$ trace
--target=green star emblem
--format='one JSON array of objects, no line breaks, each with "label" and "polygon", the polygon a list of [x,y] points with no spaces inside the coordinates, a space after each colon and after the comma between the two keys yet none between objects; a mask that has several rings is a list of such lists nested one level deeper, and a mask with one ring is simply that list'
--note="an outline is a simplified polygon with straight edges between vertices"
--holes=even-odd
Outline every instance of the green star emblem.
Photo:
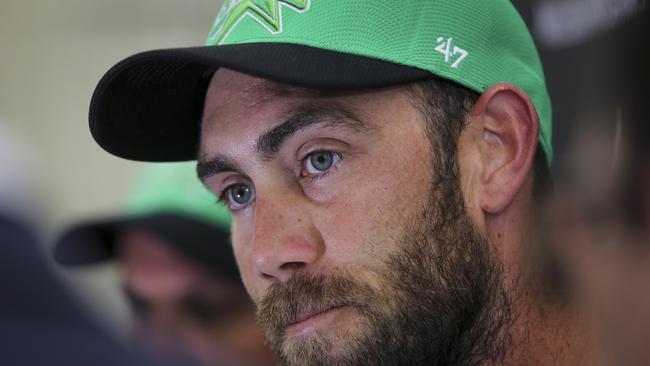
[{"label": "green star emblem", "polygon": [[309,9],[311,0],[231,0],[224,5],[218,16],[208,38],[208,44],[221,44],[228,34],[233,28],[243,17],[248,15],[263,26],[272,34],[277,34],[282,32],[283,23],[282,16],[282,7],[286,7],[301,13]]}]

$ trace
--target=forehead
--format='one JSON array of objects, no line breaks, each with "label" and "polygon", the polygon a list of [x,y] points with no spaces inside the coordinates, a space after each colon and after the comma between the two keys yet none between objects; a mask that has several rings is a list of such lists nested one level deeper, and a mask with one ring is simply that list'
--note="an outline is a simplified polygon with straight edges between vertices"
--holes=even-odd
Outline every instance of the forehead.
[{"label": "forehead", "polygon": [[266,79],[256,77],[224,68],[220,68],[216,71],[211,80],[206,96],[203,117],[203,122],[210,122],[222,116],[227,115],[235,111],[240,112],[244,110],[250,113],[257,111],[271,104],[275,107],[285,106],[291,102],[296,103],[310,101],[314,103],[318,101],[332,103],[336,101],[352,103],[355,99],[363,99],[367,102],[371,100],[370,96],[381,92],[377,91],[330,91],[304,88],[282,84]]},{"label": "forehead", "polygon": [[258,136],[280,122],[292,112],[302,109],[325,109],[339,111],[372,122],[378,113],[403,115],[408,108],[413,109],[406,94],[401,87],[359,91],[331,91],[310,89],[286,85],[223,68],[220,68],[213,76],[207,91],[203,114],[201,138],[201,155],[210,154],[214,148],[218,148],[219,152],[228,152],[228,146],[232,146],[232,142],[236,141],[239,148],[244,144],[252,146]]},{"label": "forehead", "polygon": [[234,102],[238,104],[244,104],[246,108],[253,106],[272,96],[279,97],[302,96],[316,95],[319,91],[295,87],[274,82],[270,80],[256,77],[224,68],[220,68],[214,74],[211,80],[206,96],[206,101],[204,113],[206,120],[210,120],[212,115]]}]

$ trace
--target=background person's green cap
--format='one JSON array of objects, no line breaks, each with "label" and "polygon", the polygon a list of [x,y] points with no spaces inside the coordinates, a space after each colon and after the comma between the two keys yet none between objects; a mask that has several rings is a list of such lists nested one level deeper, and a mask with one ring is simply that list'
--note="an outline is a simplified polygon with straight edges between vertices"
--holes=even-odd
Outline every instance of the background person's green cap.
[{"label": "background person's green cap", "polygon": [[171,163],[169,164],[152,164],[145,167],[137,178],[127,200],[127,208],[123,214],[79,223],[67,229],[55,243],[54,255],[57,262],[67,265],[79,265],[99,262],[113,257],[115,253],[115,245],[121,233],[130,229],[144,229],[159,237],[176,252],[219,274],[238,278],[238,273],[229,242],[230,220],[229,210],[223,205],[218,203],[215,197],[200,182],[196,176],[194,163]]},{"label": "background person's green cap", "polygon": [[204,47],[160,50],[141,53],[121,61],[106,74],[97,86],[90,106],[90,127],[95,140],[108,152],[128,159],[152,161],[178,161],[196,159],[201,114],[207,84],[214,70],[223,67],[286,84],[319,89],[363,89],[383,87],[422,80],[436,76],[448,79],[480,93],[499,82],[512,83],[524,90],[533,101],[540,119],[540,142],[548,161],[552,160],[551,133],[551,107],[537,50],[523,21],[509,0],[226,0]]}]

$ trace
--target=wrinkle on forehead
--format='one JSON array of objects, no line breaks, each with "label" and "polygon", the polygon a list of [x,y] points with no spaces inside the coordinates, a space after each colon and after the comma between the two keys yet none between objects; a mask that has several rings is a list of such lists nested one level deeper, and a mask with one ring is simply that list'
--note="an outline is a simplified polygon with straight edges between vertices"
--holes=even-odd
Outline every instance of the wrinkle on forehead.
[{"label": "wrinkle on forehead", "polygon": [[242,90],[241,94],[249,98],[249,103],[245,107],[252,108],[272,98],[282,97],[303,96],[316,93],[316,91],[306,89],[277,83],[267,79],[258,78],[254,78],[250,84],[246,88]]},{"label": "wrinkle on forehead", "polygon": [[335,97],[340,98],[352,97],[366,93],[369,91],[355,90],[320,90],[301,87],[284,84],[238,72],[225,68],[220,68],[213,74],[206,97],[203,122],[212,121],[216,112],[226,105],[235,101],[247,109],[256,109],[261,105],[273,99],[295,99],[302,98],[323,99]]},{"label": "wrinkle on forehead", "polygon": [[[212,120],[216,111],[228,104],[236,101],[247,109],[252,109],[269,100],[277,97],[306,96],[309,94],[316,94],[318,91],[277,83],[270,80],[252,76],[223,68],[219,68],[214,74],[207,91],[203,122]],[[228,90],[227,94],[222,90]]]}]

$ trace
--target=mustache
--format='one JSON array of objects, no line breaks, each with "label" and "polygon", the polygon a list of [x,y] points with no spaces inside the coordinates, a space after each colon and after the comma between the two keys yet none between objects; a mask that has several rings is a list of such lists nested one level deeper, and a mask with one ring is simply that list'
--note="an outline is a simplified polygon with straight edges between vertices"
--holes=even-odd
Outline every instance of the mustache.
[{"label": "mustache", "polygon": [[314,275],[296,274],[285,284],[276,283],[270,286],[265,296],[259,304],[257,312],[258,321],[267,331],[271,337],[281,337],[287,327],[314,314],[318,314],[327,310],[344,306],[353,306],[362,311],[367,307],[373,296],[373,290],[368,286],[355,281],[353,279],[338,275]]}]

